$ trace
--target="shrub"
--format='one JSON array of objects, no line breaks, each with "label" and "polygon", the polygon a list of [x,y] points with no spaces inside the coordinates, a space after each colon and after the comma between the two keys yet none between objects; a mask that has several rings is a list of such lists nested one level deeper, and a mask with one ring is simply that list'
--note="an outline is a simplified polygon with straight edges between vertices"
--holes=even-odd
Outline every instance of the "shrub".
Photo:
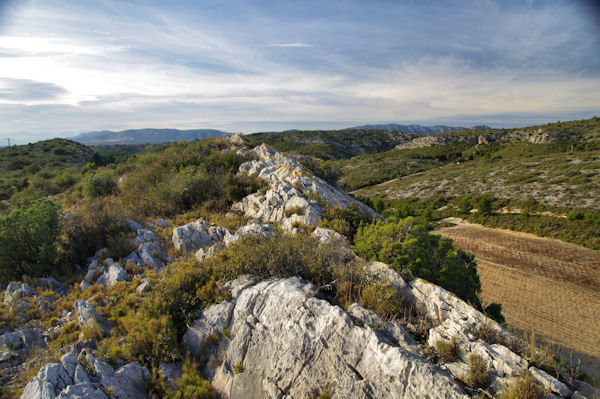
[{"label": "shrub", "polygon": [[435,342],[435,348],[438,355],[441,361],[446,362],[451,362],[457,359],[459,350],[456,336],[454,336],[449,340],[441,339]]},{"label": "shrub", "polygon": [[484,312],[487,316],[491,318],[497,322],[503,324],[505,323],[505,319],[502,313],[502,305],[499,303],[491,303],[491,304],[485,307]]},{"label": "shrub", "polygon": [[492,205],[492,200],[493,199],[488,196],[484,195],[485,196],[480,197],[477,203],[478,208],[478,212],[482,215],[489,215],[493,212]]},{"label": "shrub", "polygon": [[543,396],[543,391],[541,387],[539,387],[529,372],[527,372],[522,376],[518,379],[514,381],[506,387],[504,391],[499,397],[501,399],[539,399]]},{"label": "shrub", "polygon": [[88,174],[83,183],[83,193],[87,199],[92,199],[116,193],[118,189],[114,175],[108,171],[100,171],[93,174]]},{"label": "shrub", "polygon": [[135,316],[132,313],[121,320],[127,330],[126,343],[126,349],[131,356],[145,364],[158,366],[158,363],[165,361],[175,361],[177,358],[176,345],[177,341],[176,332],[172,322],[167,315],[153,317],[143,314]]},{"label": "shrub", "polygon": [[168,397],[172,399],[215,399],[216,395],[210,383],[202,378],[197,365],[194,361],[187,357],[183,365],[183,373],[181,377],[177,382],[174,392]]},{"label": "shrub", "polygon": [[457,209],[460,214],[468,214],[471,210],[473,207],[470,196],[463,196],[458,200],[457,205]]},{"label": "shrub", "polygon": [[364,307],[374,311],[381,316],[387,319],[393,319],[401,312],[403,303],[395,288],[389,284],[377,283],[371,283],[362,288],[359,302]]},{"label": "shrub", "polygon": [[363,213],[355,203],[351,203],[344,209],[337,207],[333,207],[323,201],[317,200],[322,209],[322,218],[319,223],[319,227],[332,229],[348,238],[349,241],[352,242],[356,233],[361,225],[372,223],[371,217]]},{"label": "shrub", "polygon": [[318,398],[319,399],[331,399],[332,396],[328,389],[324,389],[320,394]]},{"label": "shrub", "polygon": [[469,369],[468,373],[465,377],[465,381],[469,387],[473,389],[484,388],[488,385],[488,366],[486,361],[482,359],[482,357],[475,353],[471,353],[469,356]]},{"label": "shrub", "polygon": [[359,228],[355,237],[354,250],[357,254],[367,259],[376,259],[389,265],[409,280],[419,277],[438,285],[454,293],[462,299],[481,309],[477,295],[480,289],[480,283],[473,256],[456,249],[451,241],[429,233],[424,225],[417,223],[413,217],[402,219],[391,217],[383,221],[379,221],[373,224],[365,226]]},{"label": "shrub", "polygon": [[108,247],[111,255],[115,258],[124,256],[131,251],[130,245],[130,239],[127,235],[128,227],[124,216],[117,204],[108,199],[98,199],[91,201],[81,201],[72,211],[72,215],[64,220],[63,227],[63,233],[62,256],[66,262],[72,264],[84,262],[86,258],[94,254],[99,248]]},{"label": "shrub", "polygon": [[236,374],[239,374],[243,372],[244,370],[244,368],[242,364],[240,363],[236,363],[234,366],[234,370]]},{"label": "shrub", "polygon": [[41,276],[48,273],[54,268],[57,255],[56,243],[60,230],[60,208],[58,204],[46,199],[40,199],[29,204],[25,203],[5,216],[0,215],[0,284],[5,284],[12,279],[19,279],[23,273],[34,276]]}]

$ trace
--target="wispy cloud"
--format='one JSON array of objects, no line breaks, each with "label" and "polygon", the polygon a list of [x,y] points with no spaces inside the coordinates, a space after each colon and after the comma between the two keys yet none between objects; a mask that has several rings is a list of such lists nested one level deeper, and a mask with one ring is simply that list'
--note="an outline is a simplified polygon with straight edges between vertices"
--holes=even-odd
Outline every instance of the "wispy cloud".
[{"label": "wispy cloud", "polygon": [[265,47],[315,47],[315,45],[303,43],[301,42],[295,42],[293,43],[275,43],[263,44],[260,46]]}]

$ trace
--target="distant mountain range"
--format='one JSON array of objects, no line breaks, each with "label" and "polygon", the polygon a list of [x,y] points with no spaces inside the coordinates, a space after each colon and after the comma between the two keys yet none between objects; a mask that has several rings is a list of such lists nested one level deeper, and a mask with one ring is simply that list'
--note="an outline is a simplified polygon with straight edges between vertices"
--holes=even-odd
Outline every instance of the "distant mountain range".
[{"label": "distant mountain range", "polygon": [[132,129],[116,132],[107,130],[82,133],[69,139],[88,145],[128,144],[156,144],[174,141],[188,141],[213,137],[218,137],[230,134],[219,130],[209,129],[194,129],[190,130],[168,129]]},{"label": "distant mountain range", "polygon": [[476,130],[491,129],[489,126],[483,125],[474,126],[469,128],[461,127],[454,127],[442,125],[430,126],[425,126],[413,124],[411,125],[402,125],[393,123],[391,124],[377,124],[365,125],[349,128],[346,130],[377,130],[398,131],[423,135],[427,135],[459,130]]}]

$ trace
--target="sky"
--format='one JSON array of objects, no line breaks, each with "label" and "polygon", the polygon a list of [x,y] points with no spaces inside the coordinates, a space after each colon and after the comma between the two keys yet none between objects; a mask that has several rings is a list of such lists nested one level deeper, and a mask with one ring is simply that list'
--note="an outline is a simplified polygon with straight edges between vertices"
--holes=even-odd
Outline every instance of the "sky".
[{"label": "sky", "polygon": [[485,124],[495,127],[514,127],[600,116],[600,10],[595,1],[561,0],[432,0],[380,1],[350,0],[307,1],[301,0],[172,0],[168,1],[116,0],[0,0],[0,139],[23,143],[56,136],[68,137],[86,131],[146,128],[209,128],[235,132],[277,131],[289,129],[335,129],[370,123],[409,123],[467,126]]}]

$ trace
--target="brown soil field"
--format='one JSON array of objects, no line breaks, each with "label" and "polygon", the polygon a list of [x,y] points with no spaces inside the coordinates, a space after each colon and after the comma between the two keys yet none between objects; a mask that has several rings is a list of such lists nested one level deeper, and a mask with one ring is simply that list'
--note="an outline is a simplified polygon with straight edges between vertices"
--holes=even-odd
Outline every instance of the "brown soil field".
[{"label": "brown soil field", "polygon": [[435,232],[452,239],[459,248],[475,255],[482,286],[481,298],[485,303],[500,302],[507,324],[523,332],[533,332],[545,342],[557,345],[564,352],[572,352],[589,356],[595,364],[600,363],[600,251],[595,251],[557,240],[541,238],[528,234],[488,228],[472,224],[462,224],[440,229]]}]

